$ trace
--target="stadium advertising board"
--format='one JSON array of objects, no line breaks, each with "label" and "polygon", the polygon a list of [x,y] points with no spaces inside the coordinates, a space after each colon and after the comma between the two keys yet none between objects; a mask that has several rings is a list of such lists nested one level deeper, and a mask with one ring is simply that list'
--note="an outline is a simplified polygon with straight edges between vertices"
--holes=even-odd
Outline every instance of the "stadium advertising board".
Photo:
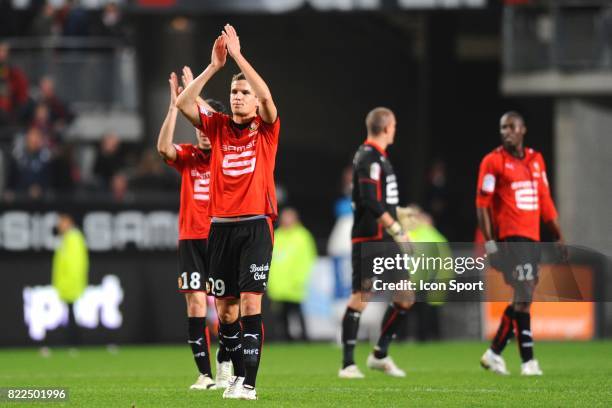
[{"label": "stadium advertising board", "polygon": [[25,345],[30,344],[51,345],[65,342],[68,308],[51,284],[51,268],[53,252],[61,240],[55,229],[59,211],[68,211],[74,216],[85,237],[89,251],[89,275],[86,289],[74,305],[77,325],[81,328],[81,342],[86,343],[111,343],[180,341],[184,323],[174,317],[183,315],[183,300],[176,292],[177,213],[173,207],[159,205],[143,205],[136,209],[124,206],[58,206],[16,205],[0,210],[0,274],[2,317],[8,327],[13,328],[0,338],[0,345]]},{"label": "stadium advertising board", "polygon": [[[531,328],[535,338],[550,340],[590,340],[595,336],[596,330],[595,320],[596,312],[596,303],[575,301],[569,302],[559,302],[535,301],[532,306],[533,314]],[[482,302],[482,311],[483,336],[488,339],[492,339],[499,325],[499,321],[508,302]],[[542,265],[540,269],[540,280],[534,296],[537,299],[546,299],[545,294],[553,291],[554,286],[568,281],[568,279],[559,279],[557,275],[569,272],[559,269],[553,270],[550,265]],[[586,299],[592,299],[594,273],[590,267],[574,265],[571,272],[579,290]],[[511,298],[510,287],[503,284],[503,277],[499,272],[486,273],[486,279],[490,284],[486,286],[489,292],[495,291],[497,293],[487,293],[491,298],[497,299],[505,297]]]},{"label": "stadium advertising board", "polygon": [[[115,251],[104,254],[91,252],[88,284],[83,294],[75,303],[76,322],[80,329],[82,344],[135,343],[182,341],[183,320],[175,318],[184,314],[184,300],[176,293],[176,258],[173,252],[152,252],[146,253],[134,251],[119,252]],[[2,288],[0,299],[1,314],[6,326],[12,328],[0,335],[0,345],[51,345],[66,343],[68,310],[65,303],[60,300],[57,291],[51,284],[51,254],[47,252],[18,252],[10,253],[3,251],[0,256],[0,284]]]},{"label": "stadium advertising board", "polygon": [[[177,214],[175,210],[154,208],[135,210],[129,208],[117,207],[113,209],[103,208],[90,208],[86,210],[75,206],[74,208],[63,208],[62,210],[71,212],[77,219],[86,238],[89,250],[93,252],[101,252],[133,250],[144,251],[161,250],[166,251],[175,249],[178,237],[177,224]],[[13,208],[0,212],[0,251],[14,252],[33,251],[53,251],[59,243],[59,237],[54,230],[59,213],[55,210],[32,207],[30,208]]]}]

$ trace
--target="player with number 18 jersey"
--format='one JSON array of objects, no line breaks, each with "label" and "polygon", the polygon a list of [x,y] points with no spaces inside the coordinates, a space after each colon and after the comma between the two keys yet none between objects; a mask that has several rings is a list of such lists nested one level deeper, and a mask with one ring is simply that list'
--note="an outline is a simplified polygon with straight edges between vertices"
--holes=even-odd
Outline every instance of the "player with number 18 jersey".
[{"label": "player with number 18 jersey", "polygon": [[179,220],[179,240],[198,239],[207,239],[210,226],[210,220],[208,214],[208,209],[210,201],[209,185],[210,181],[210,151],[205,151],[191,144],[174,144],[177,154],[177,159],[173,162],[167,162],[170,166],[176,169],[181,175],[181,184]]},{"label": "player with number 18 jersey", "polygon": [[166,163],[177,170],[181,175],[181,183],[179,221],[179,292],[187,292],[205,290],[207,278],[206,273],[206,242],[210,228],[210,218],[208,212],[210,197],[209,187],[210,179],[210,151],[205,151],[191,144],[174,144],[176,151],[176,158],[174,162],[166,161]]},{"label": "player with number 18 jersey", "polygon": [[[181,175],[181,190],[180,194],[178,262],[179,269],[178,290],[184,293],[188,320],[188,340],[199,374],[198,379],[189,389],[207,390],[215,389],[217,385],[213,380],[210,364],[210,343],[208,329],[206,325],[207,305],[207,242],[210,226],[210,220],[208,215],[210,171],[210,141],[200,130],[196,131],[196,144],[174,144],[173,139],[178,111],[176,101],[180,91],[177,75],[172,72],[169,79],[170,89],[170,103],[167,115],[161,127],[157,143],[157,151],[167,164],[177,170]],[[229,380],[231,365],[228,354],[220,352],[217,357],[217,379],[220,385]],[[183,85],[190,83],[191,70],[186,66],[183,71]]]}]

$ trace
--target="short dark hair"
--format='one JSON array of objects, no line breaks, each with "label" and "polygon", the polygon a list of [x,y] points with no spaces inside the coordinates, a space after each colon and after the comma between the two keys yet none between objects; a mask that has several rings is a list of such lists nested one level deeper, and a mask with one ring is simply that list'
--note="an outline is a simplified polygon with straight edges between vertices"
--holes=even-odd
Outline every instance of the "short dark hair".
[{"label": "short dark hair", "polygon": [[515,111],[506,111],[502,116],[502,118],[506,116],[510,118],[514,118],[519,120],[521,123],[521,124],[525,125],[525,121],[524,118],[519,112]]},{"label": "short dark hair", "polygon": [[209,98],[204,101],[213,109],[213,110],[219,113],[228,114],[228,112],[226,106],[221,102],[217,100],[210,98]]},{"label": "short dark hair", "polygon": [[391,121],[390,119],[394,117],[394,113],[389,109],[385,107],[377,107],[372,110],[367,114],[366,119],[366,126],[368,134],[374,136],[381,134],[386,126],[388,126]]},{"label": "short dark hair", "polygon": [[232,76],[232,82],[240,80],[246,80],[246,79],[245,75],[241,72],[238,73]]}]

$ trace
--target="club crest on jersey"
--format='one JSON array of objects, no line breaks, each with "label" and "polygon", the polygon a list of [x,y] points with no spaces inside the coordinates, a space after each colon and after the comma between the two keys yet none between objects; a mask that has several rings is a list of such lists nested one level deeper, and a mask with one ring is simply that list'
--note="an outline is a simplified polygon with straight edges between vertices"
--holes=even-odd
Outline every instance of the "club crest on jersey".
[{"label": "club crest on jersey", "polygon": [[259,123],[258,122],[254,120],[250,125],[248,129],[249,129],[248,137],[252,137],[256,135],[258,132]]},{"label": "club crest on jersey", "polygon": [[496,180],[494,175],[492,174],[486,174],[483,178],[482,184],[482,188],[481,186],[483,192],[490,193],[494,192],[495,188]]}]

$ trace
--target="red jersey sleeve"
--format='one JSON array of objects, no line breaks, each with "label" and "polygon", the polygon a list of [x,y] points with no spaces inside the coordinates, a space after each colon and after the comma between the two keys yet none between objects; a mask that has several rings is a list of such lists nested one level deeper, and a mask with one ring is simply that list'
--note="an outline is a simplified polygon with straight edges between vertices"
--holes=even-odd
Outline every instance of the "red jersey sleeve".
[{"label": "red jersey sleeve", "polygon": [[542,156],[538,153],[536,160],[540,168],[540,181],[538,184],[538,192],[541,209],[541,217],[544,222],[548,222],[557,218],[558,214],[553,200],[551,194],[546,172],[546,167]]},{"label": "red jersey sleeve", "polygon": [[484,208],[489,207],[495,191],[498,175],[495,157],[493,154],[489,154],[484,157],[480,165],[477,188],[476,199],[476,208]]},{"label": "red jersey sleeve", "polygon": [[277,115],[276,119],[272,124],[264,122],[260,117],[261,127],[262,132],[263,130],[263,135],[267,143],[272,144],[277,144],[278,142],[280,131],[280,117]]},{"label": "red jersey sleeve", "polygon": [[225,115],[215,112],[207,110],[204,106],[197,105],[201,123],[201,125],[197,128],[201,131],[210,139],[211,143],[215,142],[219,135],[219,130],[222,127]]},{"label": "red jersey sleeve", "polygon": [[179,144],[172,144],[175,148],[177,156],[175,160],[171,161],[165,160],[168,165],[174,168],[178,171],[181,172],[184,167],[189,156],[188,150],[185,145]]}]

